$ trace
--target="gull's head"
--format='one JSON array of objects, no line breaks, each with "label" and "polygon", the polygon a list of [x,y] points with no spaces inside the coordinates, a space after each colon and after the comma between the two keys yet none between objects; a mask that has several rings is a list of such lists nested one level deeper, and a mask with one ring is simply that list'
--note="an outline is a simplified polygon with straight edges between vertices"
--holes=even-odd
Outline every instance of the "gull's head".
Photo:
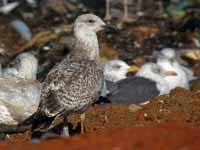
[{"label": "gull's head", "polygon": [[137,73],[136,76],[147,77],[151,75],[154,76],[152,75],[156,74],[160,75],[161,73],[161,67],[158,67],[160,66],[154,63],[147,63],[143,65],[142,65],[140,69]]},{"label": "gull's head", "polygon": [[36,57],[32,54],[27,52],[23,53],[22,53],[16,57],[15,64],[16,62],[16,67],[18,71],[18,76],[22,78],[29,79],[36,79],[36,77],[38,66],[38,61]]},{"label": "gull's head", "polygon": [[[77,44],[75,45],[74,52],[77,53],[79,54],[77,55],[84,55],[84,56],[89,58],[90,59],[98,61],[99,57],[99,44],[98,40],[97,35],[96,33],[101,30],[105,30],[103,29],[106,28],[106,24],[98,17],[96,15],[90,14],[82,14],[84,15],[80,15],[75,21],[73,31],[74,29],[74,35],[76,39]],[[85,53],[80,54],[80,52],[84,52]],[[81,51],[80,50],[81,47]]]},{"label": "gull's head", "polygon": [[167,71],[162,69],[160,66],[154,63],[147,63],[143,65],[137,73],[136,76],[138,76],[146,78],[151,80],[155,82],[157,87],[160,92],[160,94],[165,94],[169,92],[170,90],[168,82],[165,79],[165,77],[170,76],[176,76],[177,74],[176,72],[168,70]]},{"label": "gull's head", "polygon": [[122,79],[126,78],[126,73],[127,75],[128,69],[131,67],[128,64],[121,60],[112,60],[110,61],[109,61],[105,64],[104,69],[104,78],[109,81],[115,82]]},{"label": "gull's head", "polygon": [[136,75],[139,76],[149,78],[153,80],[159,77],[164,78],[162,77],[171,76],[175,76],[178,74],[174,71],[169,70],[165,70],[158,65],[154,63],[147,63],[143,65],[137,73]]},{"label": "gull's head", "polygon": [[170,48],[166,48],[162,49],[160,53],[164,58],[169,59],[174,59],[176,57],[176,53],[174,49]]},{"label": "gull's head", "polygon": [[106,25],[99,17],[93,14],[84,14],[82,15],[81,15],[75,20],[74,27],[75,30],[83,30],[90,33],[93,32],[95,33],[101,30],[105,30],[104,29]]}]

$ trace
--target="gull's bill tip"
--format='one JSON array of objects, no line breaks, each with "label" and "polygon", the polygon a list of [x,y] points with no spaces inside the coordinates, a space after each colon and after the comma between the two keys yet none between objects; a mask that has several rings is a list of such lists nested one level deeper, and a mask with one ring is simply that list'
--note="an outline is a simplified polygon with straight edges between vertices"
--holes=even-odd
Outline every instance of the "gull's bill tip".
[{"label": "gull's bill tip", "polygon": [[164,74],[167,76],[177,76],[177,73],[174,71],[164,71]]},{"label": "gull's bill tip", "polygon": [[132,66],[130,66],[129,70],[128,68],[128,73],[134,73],[138,72],[139,69],[140,68],[134,65]]},{"label": "gull's bill tip", "polygon": [[104,32],[108,32],[111,33],[109,32],[113,33],[118,31],[119,29],[114,25],[108,24],[103,25],[102,28],[106,31]]}]

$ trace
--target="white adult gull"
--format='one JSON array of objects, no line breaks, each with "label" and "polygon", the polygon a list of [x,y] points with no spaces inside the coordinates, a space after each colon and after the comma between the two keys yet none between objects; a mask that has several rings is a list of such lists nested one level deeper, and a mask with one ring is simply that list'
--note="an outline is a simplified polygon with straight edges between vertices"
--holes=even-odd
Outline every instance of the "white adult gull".
[{"label": "white adult gull", "polygon": [[104,77],[104,85],[103,87],[101,96],[106,97],[106,96],[109,92],[110,88],[112,87],[114,83],[120,80],[127,78],[127,74],[129,73],[133,73],[137,72],[139,68],[138,67],[133,65],[134,66],[130,66],[125,62],[121,60],[117,59],[115,60],[111,60],[105,63],[104,66],[104,73],[103,71]]},{"label": "white adult gull", "polygon": [[161,55],[170,61],[177,64],[178,62],[179,68],[182,68],[183,72],[184,70],[186,74],[189,81],[196,79],[196,76],[195,78],[194,73],[192,69],[188,67],[185,66],[184,63],[185,65],[184,59],[183,61],[177,52],[176,54],[176,51],[174,49],[170,48],[165,48],[160,51]]},{"label": "white adult gull", "polygon": [[124,79],[118,81],[114,83],[110,90],[109,94],[107,95],[107,99],[111,101],[113,103],[120,103],[139,104],[144,103],[150,99],[154,97],[159,95],[166,94],[169,92],[169,87],[167,83],[164,79],[167,76],[172,76],[176,75],[176,73],[172,71],[165,71],[160,68],[157,64],[151,63],[145,63],[136,74],[135,76],[131,76]]},{"label": "white adult gull", "polygon": [[4,78],[11,78],[15,77],[27,79],[31,79],[36,80],[36,78],[38,67],[38,61],[36,57],[31,53],[27,52],[24,52],[17,56],[15,60],[11,63],[14,64],[13,67],[9,67],[2,69],[2,73],[1,73]]},{"label": "white adult gull", "polygon": [[157,60],[157,64],[164,70],[167,70],[174,71],[178,74],[175,76],[169,76],[165,77],[165,79],[169,85],[170,90],[171,90],[177,87],[182,87],[188,89],[189,89],[189,81],[193,79],[194,79],[193,73],[192,70],[189,69],[179,64],[179,63],[176,59],[176,54],[174,50],[169,48],[165,49],[163,49],[158,56]]},{"label": "white adult gull", "polygon": [[[30,55],[27,52],[26,54],[22,54],[16,59],[20,58],[16,65],[19,67],[17,68],[13,68],[10,70],[14,70],[17,72],[16,76],[12,74],[14,72],[13,71],[9,72],[13,75],[5,78],[4,77],[0,77],[0,124],[6,124],[10,125],[17,124],[31,116],[37,109],[38,105],[39,105],[40,97],[41,84],[37,81],[36,82],[35,78],[37,71],[37,61],[35,61],[36,57],[33,62],[32,60],[34,59],[28,59],[34,57],[34,56],[29,57],[22,59],[21,58]],[[23,64],[26,63],[26,69],[24,69],[22,64]]]},{"label": "white adult gull", "polygon": [[106,64],[104,66],[104,79],[108,81],[114,82],[118,81],[122,79],[125,79],[127,77],[127,73],[130,72],[137,72],[138,70],[139,69],[135,66],[130,66],[125,62],[121,60],[113,60],[106,62]]}]

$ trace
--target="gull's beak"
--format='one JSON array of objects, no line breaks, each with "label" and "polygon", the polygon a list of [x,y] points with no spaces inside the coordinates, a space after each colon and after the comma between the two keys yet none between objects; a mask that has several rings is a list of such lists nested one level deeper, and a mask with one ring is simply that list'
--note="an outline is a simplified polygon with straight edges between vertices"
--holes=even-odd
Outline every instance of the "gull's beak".
[{"label": "gull's beak", "polygon": [[177,76],[177,73],[174,71],[164,71],[164,74],[167,76]]},{"label": "gull's beak", "polygon": [[138,67],[134,65],[132,66],[128,69],[128,73],[134,73],[138,72],[139,68],[140,67]]},{"label": "gull's beak", "polygon": [[102,27],[105,31],[105,32],[109,33],[113,33],[118,31],[117,27],[113,25],[107,24],[105,25],[102,26]]}]

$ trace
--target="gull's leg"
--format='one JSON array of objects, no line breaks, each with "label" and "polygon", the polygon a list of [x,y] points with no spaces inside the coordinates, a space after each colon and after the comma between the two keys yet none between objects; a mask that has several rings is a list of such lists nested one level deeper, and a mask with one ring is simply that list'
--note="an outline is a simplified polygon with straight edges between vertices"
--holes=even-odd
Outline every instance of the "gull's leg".
[{"label": "gull's leg", "polygon": [[128,0],[123,0],[124,12],[124,14],[122,20],[124,22],[128,22],[126,23],[134,21],[136,19],[129,17],[128,8]]},{"label": "gull's leg", "polygon": [[106,0],[106,13],[104,14],[106,14],[104,19],[107,20],[111,20],[111,16],[110,7],[110,0]]},{"label": "gull's leg", "polygon": [[63,127],[62,136],[67,137],[69,137],[69,130],[68,125],[64,125]]},{"label": "gull's leg", "polygon": [[61,135],[65,137],[69,137],[69,128],[67,122],[68,124],[67,119],[67,115],[64,115],[63,127]]},{"label": "gull's leg", "polygon": [[85,112],[80,115],[81,125],[81,134],[85,133],[84,132],[85,126],[84,127],[85,116]]},{"label": "gull's leg", "polygon": [[122,0],[125,2],[123,3],[124,9],[124,16],[122,17],[127,18],[128,18],[128,0]]},{"label": "gull's leg", "polygon": [[137,12],[138,14],[141,10],[142,6],[142,0],[137,0]]}]

